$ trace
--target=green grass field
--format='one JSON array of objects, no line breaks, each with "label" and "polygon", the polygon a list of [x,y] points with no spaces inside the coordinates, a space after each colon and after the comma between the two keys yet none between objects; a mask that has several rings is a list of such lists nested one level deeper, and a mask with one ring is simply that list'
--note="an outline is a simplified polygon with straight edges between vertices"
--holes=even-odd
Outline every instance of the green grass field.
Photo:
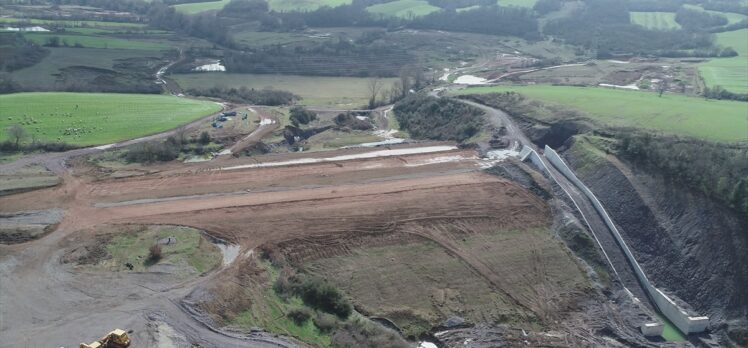
[{"label": "green grass field", "polygon": [[[37,140],[52,141],[62,141],[72,144],[84,146],[106,144],[156,133],[170,129],[220,110],[220,106],[216,103],[159,95],[117,94],[77,93],[18,93],[12,94],[0,95],[0,127],[4,130],[11,125],[20,124]],[[0,135],[0,141],[7,140],[7,134],[3,131]]]},{"label": "green grass field", "polygon": [[542,85],[532,86],[505,86],[469,88],[458,93],[465,94],[515,91],[537,100],[561,105],[583,111],[593,120],[609,126],[622,127],[635,127],[649,129],[677,135],[691,136],[714,141],[727,142],[748,141],[748,103],[729,101],[705,100],[700,98],[666,94],[660,98],[654,93],[601,88],[569,87]]},{"label": "green grass field", "polygon": [[25,33],[24,36],[37,44],[45,45],[51,37],[59,37],[62,44],[65,40],[71,47],[77,43],[89,48],[102,48],[125,49],[150,50],[165,50],[171,47],[167,45],[159,42],[153,42],[125,39],[116,38],[101,36],[75,35],[71,35],[52,33]]},{"label": "green grass field", "polygon": [[52,20],[36,19],[14,18],[0,17],[0,23],[6,24],[25,23],[36,25],[57,25],[67,27],[96,27],[119,28],[145,28],[146,24],[139,23],[119,22],[94,21],[84,20]]},{"label": "green grass field", "polygon": [[200,274],[209,271],[221,264],[222,259],[221,252],[213,245],[204,238],[198,230],[186,227],[177,227],[159,226],[147,228],[144,232],[125,234],[121,234],[114,238],[106,247],[113,259],[104,262],[121,270],[127,262],[135,266],[134,271],[146,271],[148,266],[144,261],[148,260],[149,249],[157,240],[169,237],[176,237],[177,243],[170,245],[161,245],[163,256],[160,262],[173,264],[184,267],[186,272],[190,267]]},{"label": "green grass field", "polygon": [[231,1],[229,0],[218,0],[220,1],[215,1],[192,3],[188,3],[184,4],[174,5],[174,7],[177,11],[189,14],[194,14],[207,11],[214,10],[219,10],[223,8],[227,4]]},{"label": "green grass field", "polygon": [[367,7],[367,11],[374,14],[391,17],[398,17],[405,18],[423,16],[439,10],[441,8],[430,5],[426,0],[398,0],[392,2],[379,4]]},{"label": "green grass field", "polygon": [[502,6],[508,6],[525,7],[532,8],[538,0],[497,0],[497,3]]},{"label": "green grass field", "polygon": [[269,4],[272,10],[283,12],[283,11],[304,10],[315,10],[323,6],[336,7],[341,5],[350,4],[353,0],[268,0]]},{"label": "green grass field", "polygon": [[[323,6],[335,7],[346,4],[350,4],[352,0],[269,0],[268,2],[271,9],[277,11],[281,12],[299,10],[304,10],[311,11]],[[174,6],[177,10],[184,13],[193,14],[213,10],[220,10],[231,1],[229,0],[221,0],[217,1],[182,4]]]},{"label": "green grass field", "polygon": [[9,73],[12,78],[26,88],[30,89],[34,89],[54,87],[57,79],[56,73],[59,74],[61,69],[71,66],[85,66],[106,69],[111,69],[118,59],[125,59],[152,56],[157,57],[163,54],[159,51],[115,49],[79,48],[50,48],[50,54],[36,65]]},{"label": "green grass field", "polygon": [[733,47],[738,52],[739,56],[730,58],[717,58],[699,65],[699,71],[707,86],[711,87],[719,85],[729,91],[737,93],[748,93],[748,29],[743,29],[739,30],[715,34],[717,45]]},{"label": "green grass field", "polygon": [[662,30],[667,30],[678,29],[681,27],[675,20],[675,13],[667,12],[630,12],[630,18],[631,22],[649,29]]},{"label": "green grass field", "polygon": [[[217,85],[237,88],[242,86],[258,89],[269,87],[276,89],[290,91],[304,98],[301,103],[308,105],[329,106],[344,108],[358,108],[366,104],[368,100],[367,78],[345,77],[323,77],[288,75],[239,74],[235,73],[197,73],[195,74],[176,74],[171,76],[183,89],[196,88],[209,88]],[[382,79],[385,87],[389,88],[396,79]]]}]

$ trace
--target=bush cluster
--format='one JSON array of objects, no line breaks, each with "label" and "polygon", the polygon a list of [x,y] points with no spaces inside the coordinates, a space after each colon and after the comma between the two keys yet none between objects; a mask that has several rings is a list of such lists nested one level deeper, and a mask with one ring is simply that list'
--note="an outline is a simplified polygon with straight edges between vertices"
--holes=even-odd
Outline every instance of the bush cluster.
[{"label": "bush cluster", "polygon": [[351,314],[353,309],[351,304],[337,288],[327,282],[315,277],[307,275],[295,275],[284,271],[276,281],[273,287],[275,291],[282,297],[297,296],[308,306],[317,310],[334,315],[341,319],[346,319]]},{"label": "bush cluster", "polygon": [[461,142],[477,134],[485,124],[484,113],[479,109],[449,98],[438,98],[421,95],[412,95],[395,104],[394,111],[397,119],[401,127],[409,132],[411,136],[417,139],[448,140],[453,140]]}]

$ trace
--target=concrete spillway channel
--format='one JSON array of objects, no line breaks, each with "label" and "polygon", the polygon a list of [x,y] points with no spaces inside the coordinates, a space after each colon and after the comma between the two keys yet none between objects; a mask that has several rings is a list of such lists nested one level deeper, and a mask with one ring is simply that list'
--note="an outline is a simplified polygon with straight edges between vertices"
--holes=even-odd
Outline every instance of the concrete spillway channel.
[{"label": "concrete spillway channel", "polygon": [[549,174],[552,178],[570,198],[576,206],[594,237],[601,248],[615,275],[626,289],[645,306],[650,310],[655,311],[656,307],[647,294],[645,288],[637,278],[633,267],[614,238],[613,234],[606,225],[602,218],[596,211],[593,206],[591,201],[564,175],[554,166],[541,156],[536,157],[533,161],[544,171]]},{"label": "concrete spillway channel", "polygon": [[[655,310],[663,315],[669,320],[684,334],[704,332],[708,326],[709,318],[704,316],[692,315],[681,307],[651,283],[626,243],[617,227],[601,203],[588,187],[583,183],[554,150],[546,146],[543,158],[529,147],[524,149],[520,155],[524,161],[528,159],[543,170],[565,191],[581,214],[618,278],[629,292],[649,308]],[[662,335],[663,326],[661,323],[642,323],[641,329],[644,334],[650,336]]]}]

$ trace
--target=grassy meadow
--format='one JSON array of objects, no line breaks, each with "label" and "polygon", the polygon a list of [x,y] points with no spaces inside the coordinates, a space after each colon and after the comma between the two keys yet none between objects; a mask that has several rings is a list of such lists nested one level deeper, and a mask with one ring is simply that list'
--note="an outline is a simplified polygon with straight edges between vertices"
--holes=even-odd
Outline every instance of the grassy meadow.
[{"label": "grassy meadow", "polygon": [[727,46],[732,47],[740,54],[736,57],[728,58],[716,58],[704,63],[699,66],[699,71],[707,86],[711,87],[719,85],[732,92],[739,93],[748,93],[748,28],[739,30],[715,34],[716,43],[722,46]]},{"label": "grassy meadow", "polygon": [[33,19],[18,18],[0,17],[0,23],[5,24],[17,24],[48,25],[52,25],[66,27],[101,27],[112,28],[135,29],[145,28],[146,24],[139,23],[121,22],[98,21],[88,20],[59,20]]},{"label": "grassy meadow", "polygon": [[669,12],[630,12],[630,18],[631,22],[649,29],[662,30],[669,30],[678,29],[682,26],[675,21],[675,13]]},{"label": "grassy meadow", "polygon": [[73,66],[84,66],[103,69],[110,69],[116,64],[118,60],[150,56],[157,57],[163,54],[159,51],[137,50],[122,49],[74,48],[62,48],[51,48],[50,53],[39,63],[33,66],[15,71],[9,74],[13,79],[20,82],[25,88],[34,89],[47,88],[54,87],[61,69]]},{"label": "grassy meadow", "polygon": [[[84,93],[17,93],[0,95],[0,128],[5,129],[10,126],[18,124],[25,128],[31,137],[43,141],[61,141],[72,144],[84,146],[106,144],[165,131],[220,110],[220,106],[216,103],[159,95]],[[8,140],[7,133],[1,132],[0,141]]]},{"label": "grassy meadow", "polygon": [[634,127],[655,130],[671,134],[695,137],[713,141],[728,142],[748,141],[748,103],[732,101],[706,100],[700,98],[666,94],[660,97],[655,93],[592,87],[572,87],[541,85],[531,86],[502,86],[469,88],[458,92],[462,94],[470,94],[513,91],[521,93],[530,98],[579,110],[585,113],[594,121],[613,127]]},{"label": "grassy meadow", "polygon": [[[289,91],[303,97],[301,103],[306,105],[325,106],[344,108],[358,108],[368,103],[368,91],[367,84],[370,79],[353,77],[327,77],[283,75],[244,74],[234,73],[196,73],[192,74],[176,74],[171,76],[183,89],[198,88],[209,88],[217,85],[221,86],[238,88],[244,86],[257,89],[270,88]],[[382,79],[386,88],[391,86],[395,79]]]},{"label": "grassy meadow", "polygon": [[502,6],[508,6],[525,7],[532,8],[537,2],[537,0],[497,0],[497,3]]},{"label": "grassy meadow", "polygon": [[220,0],[214,1],[192,3],[188,3],[176,5],[172,6],[178,11],[188,14],[194,14],[207,11],[214,10],[219,10],[223,8],[227,4],[231,1],[229,0]]},{"label": "grassy meadow", "polygon": [[73,46],[80,43],[83,47],[94,48],[130,49],[143,50],[165,50],[171,47],[167,45],[159,42],[140,41],[136,40],[115,38],[111,37],[92,35],[75,35],[51,33],[25,33],[24,36],[30,40],[40,45],[44,45],[53,37],[58,37],[61,44],[67,42],[68,46]]},{"label": "grassy meadow", "polygon": [[[350,4],[352,0],[268,0],[268,3],[271,9],[279,12],[299,10],[306,11],[316,10],[318,8],[324,6],[334,7],[346,4]],[[216,1],[210,1],[175,5],[174,8],[181,12],[192,14],[213,10],[220,10],[231,1],[229,0],[220,0]]]},{"label": "grassy meadow", "polygon": [[204,238],[200,231],[186,227],[177,227],[160,226],[148,228],[138,233],[121,234],[113,238],[106,248],[113,259],[105,261],[106,264],[121,269],[127,263],[131,263],[136,271],[146,271],[148,266],[147,261],[150,247],[157,241],[169,237],[173,237],[177,240],[175,244],[161,246],[163,255],[161,262],[178,265],[186,272],[191,268],[199,274],[207,272],[221,264],[222,258],[220,250]]},{"label": "grassy meadow", "polygon": [[407,18],[413,16],[417,17],[426,15],[440,10],[440,8],[429,4],[426,0],[398,0],[396,1],[379,4],[367,7],[367,11],[371,13],[389,17],[396,17]]}]

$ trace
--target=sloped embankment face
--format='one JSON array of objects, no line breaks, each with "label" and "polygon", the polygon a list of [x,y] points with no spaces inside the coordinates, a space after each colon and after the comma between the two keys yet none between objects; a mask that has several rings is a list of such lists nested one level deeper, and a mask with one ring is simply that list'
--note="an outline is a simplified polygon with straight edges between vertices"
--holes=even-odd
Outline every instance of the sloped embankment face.
[{"label": "sloped embankment face", "polygon": [[[533,195],[513,185],[485,183],[479,186],[461,186],[454,196],[438,198],[446,189],[430,192],[417,201],[403,201],[392,196],[389,202],[390,207],[375,219],[379,225],[358,217],[354,224],[335,234],[306,236],[282,241],[266,248],[278,251],[286,262],[303,272],[314,274],[330,281],[350,296],[356,308],[364,314],[393,322],[405,336],[416,337],[443,323],[449,318],[460,317],[471,323],[531,323],[542,326],[561,320],[569,313],[579,309],[578,302],[593,295],[580,267],[569,252],[549,233],[550,223],[548,207]],[[382,208],[369,204],[359,212],[375,212]]]},{"label": "sloped embankment face", "polygon": [[720,331],[725,321],[742,318],[748,310],[748,299],[745,295],[745,290],[748,286],[748,243],[744,231],[746,224],[728,208],[666,180],[638,170],[630,171],[628,167],[614,158],[607,159],[605,154],[576,142],[564,156],[583,181],[587,184],[603,203],[623,234],[643,268],[655,285],[672,293],[686,302],[699,313],[710,316],[712,330]]}]

